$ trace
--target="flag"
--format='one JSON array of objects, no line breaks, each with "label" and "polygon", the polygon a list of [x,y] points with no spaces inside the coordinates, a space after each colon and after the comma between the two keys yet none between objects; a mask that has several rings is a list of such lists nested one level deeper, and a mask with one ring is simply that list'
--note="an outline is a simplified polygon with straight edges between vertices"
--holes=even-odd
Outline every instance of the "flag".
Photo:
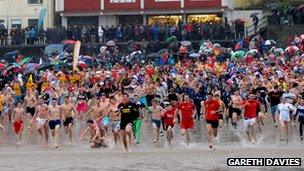
[{"label": "flag", "polygon": [[48,8],[45,8],[41,9],[41,10],[39,14],[38,23],[38,30],[43,27],[43,24],[47,9]]},{"label": "flag", "polygon": [[78,70],[77,66],[78,62],[79,55],[81,43],[82,42],[78,41],[75,43],[74,51],[73,56],[74,54],[73,59],[73,70]]}]

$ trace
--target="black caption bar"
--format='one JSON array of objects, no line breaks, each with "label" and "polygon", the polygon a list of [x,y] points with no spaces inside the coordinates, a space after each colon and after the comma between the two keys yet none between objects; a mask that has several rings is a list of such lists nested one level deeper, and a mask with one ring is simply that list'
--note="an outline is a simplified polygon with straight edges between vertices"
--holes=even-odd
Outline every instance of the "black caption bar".
[{"label": "black caption bar", "polygon": [[301,166],[301,158],[228,158],[227,161],[227,165],[230,166]]}]

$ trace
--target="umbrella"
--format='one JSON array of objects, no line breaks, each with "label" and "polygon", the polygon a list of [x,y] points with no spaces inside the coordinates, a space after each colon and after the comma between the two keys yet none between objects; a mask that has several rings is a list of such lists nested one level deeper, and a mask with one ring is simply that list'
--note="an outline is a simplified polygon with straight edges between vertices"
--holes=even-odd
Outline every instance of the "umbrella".
[{"label": "umbrella", "polygon": [[293,12],[297,9],[294,7],[289,7],[287,11],[289,13]]},{"label": "umbrella", "polygon": [[14,63],[14,65],[13,63],[14,67],[17,67],[25,64],[29,62],[31,58],[28,57],[23,59],[18,63]]},{"label": "umbrella", "polygon": [[221,48],[221,45],[219,43],[215,43],[213,46],[213,48]]},{"label": "umbrella", "polygon": [[301,41],[303,41],[304,39],[304,35],[303,33],[300,37]]},{"label": "umbrella", "polygon": [[93,57],[89,56],[83,56],[78,60],[84,62],[86,65],[91,66],[93,65],[93,61],[94,61]]},{"label": "umbrella", "polygon": [[246,22],[242,19],[239,18],[234,21],[236,23],[244,23]]},{"label": "umbrella", "polygon": [[53,65],[62,65],[64,62],[61,60],[58,59],[51,62]]},{"label": "umbrella", "polygon": [[26,67],[26,69],[35,69],[39,67],[40,65],[37,63],[28,63]]},{"label": "umbrella", "polygon": [[258,54],[258,50],[254,49],[253,49],[249,51],[248,51],[245,56],[254,55]]},{"label": "umbrella", "polygon": [[38,63],[28,63],[26,67],[24,72],[25,74],[32,73],[40,66]]},{"label": "umbrella", "polygon": [[60,43],[63,44],[75,44],[77,42],[74,40],[64,40]]},{"label": "umbrella", "polygon": [[170,44],[171,43],[177,41],[177,38],[174,36],[172,36],[168,38],[167,37],[166,42]]},{"label": "umbrella", "polygon": [[297,9],[297,10],[302,11],[304,10],[304,4],[302,5],[300,5]]},{"label": "umbrella", "polygon": [[109,40],[106,44],[108,46],[115,46],[116,45],[114,41],[113,40]]},{"label": "umbrella", "polygon": [[260,13],[254,12],[256,13],[253,13],[249,16],[252,18],[258,15]]},{"label": "umbrella", "polygon": [[273,46],[277,44],[274,40],[266,40],[264,44],[265,45],[269,46]]},{"label": "umbrella", "polygon": [[292,52],[299,51],[299,48],[296,46],[288,46],[285,50],[285,52]]},{"label": "umbrella", "polygon": [[191,44],[191,42],[189,41],[181,41],[181,45],[186,46],[190,46]]},{"label": "umbrella", "polygon": [[87,64],[86,63],[82,61],[78,61],[78,66],[82,68],[86,68],[87,66]]},{"label": "umbrella", "polygon": [[276,48],[274,51],[274,53],[284,53],[284,49],[280,48]]},{"label": "umbrella", "polygon": [[190,55],[189,53],[189,57],[194,58],[199,58],[201,55],[198,53],[191,53]]},{"label": "umbrella", "polygon": [[10,70],[11,71],[13,72],[11,73],[17,73],[21,71],[22,70],[20,66],[16,66],[12,65],[7,67],[3,70],[2,75],[4,76],[8,76]]},{"label": "umbrella", "polygon": [[2,70],[5,66],[5,64],[1,63],[0,64],[0,69]]},{"label": "umbrella", "polygon": [[54,67],[54,64],[50,63],[46,63],[42,64],[39,68],[38,66],[37,71],[43,71]]},{"label": "umbrella", "polygon": [[245,56],[246,52],[242,50],[239,50],[233,53],[232,51],[231,59],[232,58],[243,58]]},{"label": "umbrella", "polygon": [[105,46],[101,46],[100,49],[100,53],[102,53],[102,54],[106,52],[107,47]]},{"label": "umbrella", "polygon": [[9,52],[4,55],[4,57],[1,57],[1,60],[5,60],[7,62],[11,64],[11,63],[15,62],[16,58],[16,57],[19,52],[18,50],[14,50],[16,51]]},{"label": "umbrella", "polygon": [[200,49],[199,53],[204,54],[210,54],[214,51],[210,48],[206,48],[204,49]]}]

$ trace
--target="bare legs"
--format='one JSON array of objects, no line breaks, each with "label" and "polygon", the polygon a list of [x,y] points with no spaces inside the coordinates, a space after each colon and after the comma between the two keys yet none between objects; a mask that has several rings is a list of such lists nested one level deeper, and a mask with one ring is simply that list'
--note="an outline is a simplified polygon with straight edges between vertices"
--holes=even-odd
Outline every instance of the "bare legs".
[{"label": "bare legs", "polygon": [[212,139],[213,137],[217,137],[218,130],[216,129],[218,128],[213,128],[212,125],[208,124],[206,126],[207,130],[207,134],[208,142],[209,146],[207,146],[211,149],[213,148],[213,144]]},{"label": "bare legs", "polygon": [[[132,128],[130,124],[128,124],[125,129],[126,130],[121,130],[122,142],[124,146],[125,153],[128,153],[128,144],[131,144],[131,138]],[[128,141],[129,139],[129,143]]]}]

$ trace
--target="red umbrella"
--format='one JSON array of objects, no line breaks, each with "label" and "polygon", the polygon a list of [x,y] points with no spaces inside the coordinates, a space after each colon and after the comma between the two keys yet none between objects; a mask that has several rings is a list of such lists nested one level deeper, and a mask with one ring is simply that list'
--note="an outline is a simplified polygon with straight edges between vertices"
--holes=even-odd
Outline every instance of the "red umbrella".
[{"label": "red umbrella", "polygon": [[304,4],[302,5],[300,5],[297,9],[297,10],[302,11],[304,10]]},{"label": "red umbrella", "polygon": [[86,63],[82,61],[78,61],[78,66],[82,68],[86,68],[87,66],[87,64]]},{"label": "red umbrella", "polygon": [[246,22],[242,19],[239,18],[234,21],[236,23],[244,23]]},{"label": "red umbrella", "polygon": [[74,40],[64,40],[60,43],[65,44],[75,44],[77,42]]},{"label": "red umbrella", "polygon": [[288,46],[285,50],[285,52],[295,53],[293,52],[299,51],[299,48],[296,46]]},{"label": "red umbrella", "polygon": [[1,63],[0,64],[0,70],[2,70],[5,66],[5,64]]}]

